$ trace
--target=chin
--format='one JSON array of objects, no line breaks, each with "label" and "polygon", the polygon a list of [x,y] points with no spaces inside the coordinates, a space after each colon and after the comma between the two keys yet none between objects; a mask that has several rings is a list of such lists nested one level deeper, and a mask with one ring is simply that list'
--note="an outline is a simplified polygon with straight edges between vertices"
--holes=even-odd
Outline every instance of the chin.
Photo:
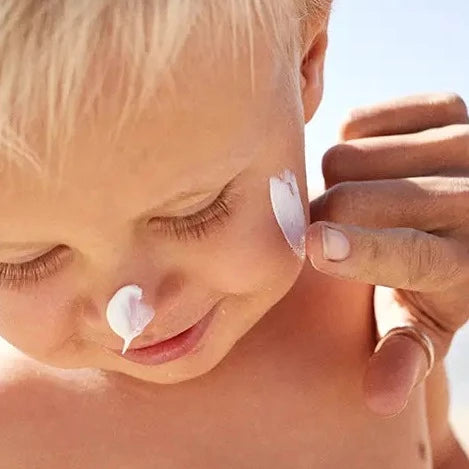
[{"label": "chin", "polygon": [[94,356],[93,364],[87,365],[113,372],[117,372],[142,381],[155,384],[175,384],[193,380],[209,375],[216,379],[217,373],[221,372],[231,359],[237,357],[236,350],[237,346],[242,347],[242,339],[246,339],[245,345],[253,338],[251,331],[280,299],[284,297],[295,283],[302,270],[302,264],[297,262],[288,264],[290,268],[280,282],[278,279],[269,279],[272,287],[261,291],[252,296],[234,296],[223,305],[204,338],[200,343],[196,345],[193,351],[184,356],[168,362],[152,366],[135,363],[113,354]]}]

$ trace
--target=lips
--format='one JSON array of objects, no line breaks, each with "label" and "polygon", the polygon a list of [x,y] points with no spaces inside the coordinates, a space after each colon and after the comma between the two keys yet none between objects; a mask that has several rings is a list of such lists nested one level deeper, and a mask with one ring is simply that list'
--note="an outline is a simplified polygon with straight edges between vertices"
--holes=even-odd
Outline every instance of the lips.
[{"label": "lips", "polygon": [[193,325],[182,331],[165,339],[157,341],[153,341],[141,346],[129,348],[128,351],[142,350],[165,342],[180,336],[196,325],[194,323]]},{"label": "lips", "polygon": [[126,360],[145,365],[155,365],[176,359],[192,352],[203,337],[217,311],[214,306],[204,317],[191,327],[176,335],[168,339],[150,344],[143,347],[130,349],[122,356],[120,350],[111,350],[115,353]]}]

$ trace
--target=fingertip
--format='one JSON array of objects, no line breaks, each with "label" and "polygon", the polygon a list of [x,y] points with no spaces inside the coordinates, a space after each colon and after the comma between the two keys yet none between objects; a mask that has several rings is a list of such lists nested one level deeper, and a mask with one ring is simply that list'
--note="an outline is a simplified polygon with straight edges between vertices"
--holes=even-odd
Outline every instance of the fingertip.
[{"label": "fingertip", "polygon": [[313,262],[314,255],[317,248],[321,242],[321,234],[320,230],[321,224],[317,222],[313,222],[307,229],[305,235],[305,244],[306,254],[310,261]]},{"label": "fingertip", "polygon": [[379,351],[370,358],[363,382],[364,397],[367,407],[374,413],[381,416],[392,417],[402,412],[406,407],[412,391],[421,378],[422,358],[418,344],[404,336],[392,336],[382,346]]},{"label": "fingertip", "polygon": [[317,221],[313,222],[307,227],[306,232],[306,237],[307,241],[314,241],[314,239],[319,237],[320,235],[320,230],[321,222]]},{"label": "fingertip", "polygon": [[363,381],[363,388],[365,404],[370,411],[380,417],[389,418],[399,415],[404,410],[407,405],[408,400],[406,397],[408,393],[402,386],[397,386],[389,380],[383,379],[382,373],[380,369],[380,365],[376,366],[371,363],[368,368]]}]

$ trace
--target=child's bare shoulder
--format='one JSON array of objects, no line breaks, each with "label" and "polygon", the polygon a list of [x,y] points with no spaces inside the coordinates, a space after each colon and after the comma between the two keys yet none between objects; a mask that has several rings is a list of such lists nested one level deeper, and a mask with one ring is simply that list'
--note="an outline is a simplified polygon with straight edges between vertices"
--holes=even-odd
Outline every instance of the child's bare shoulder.
[{"label": "child's bare shoulder", "polygon": [[89,369],[78,369],[69,370],[56,368],[45,365],[29,357],[2,341],[0,345],[0,404],[3,408],[7,403],[13,407],[19,400],[24,407],[20,397],[28,397],[30,401],[41,400],[43,395],[48,396],[66,391],[82,392],[84,389],[93,390],[93,385],[97,388],[106,382],[99,370]]},{"label": "child's bare shoulder", "polygon": [[2,424],[0,434],[0,467],[47,467],[48,454],[64,451],[64,457],[70,448],[67,444],[73,437],[73,429],[79,421],[89,418],[89,411],[80,412],[76,409],[85,409],[84,399],[92,400],[103,387],[98,374],[92,370],[58,370],[41,364],[2,343],[0,347],[0,412]]}]

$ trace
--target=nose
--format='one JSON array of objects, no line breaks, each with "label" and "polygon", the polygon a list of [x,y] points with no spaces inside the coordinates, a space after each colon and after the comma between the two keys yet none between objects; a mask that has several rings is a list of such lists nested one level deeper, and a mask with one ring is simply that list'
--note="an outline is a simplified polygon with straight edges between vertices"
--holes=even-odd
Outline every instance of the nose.
[{"label": "nose", "polygon": [[138,285],[126,285],[117,291],[108,304],[106,310],[106,317],[110,327],[124,342],[122,353],[123,355],[129,347],[132,341],[142,333],[154,317],[155,313],[154,309],[142,301],[143,291]]},{"label": "nose", "polygon": [[[168,318],[181,301],[184,285],[183,275],[173,272],[163,276],[154,272],[148,272],[144,275],[126,275],[99,291],[91,291],[80,299],[80,309],[82,313],[82,327],[86,329],[83,334],[94,337],[98,336],[107,342],[103,345],[118,349],[122,347],[122,340],[111,328],[106,317],[106,311],[110,301],[121,288],[130,285],[136,285],[142,289],[142,302],[152,308],[156,314],[147,328],[151,327],[151,323],[161,322],[161,318]],[[139,337],[145,337],[144,333]]]}]

